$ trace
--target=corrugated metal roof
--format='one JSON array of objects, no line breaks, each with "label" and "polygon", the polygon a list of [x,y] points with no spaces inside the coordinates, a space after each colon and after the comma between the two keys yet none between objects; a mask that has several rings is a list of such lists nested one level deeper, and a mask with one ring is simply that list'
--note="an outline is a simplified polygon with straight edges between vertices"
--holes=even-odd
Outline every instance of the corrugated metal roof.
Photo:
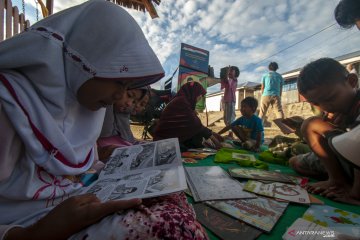
[{"label": "corrugated metal roof", "polygon": [[[342,55],[334,58],[336,60],[340,62],[345,62],[342,64],[344,64],[352,62],[358,61],[358,58],[360,58],[360,50],[354,52]],[[298,68],[281,74],[282,76],[286,75],[290,75],[292,77],[298,74],[297,71],[298,73],[301,69],[302,68]],[[354,61],[351,60],[354,59]]]}]

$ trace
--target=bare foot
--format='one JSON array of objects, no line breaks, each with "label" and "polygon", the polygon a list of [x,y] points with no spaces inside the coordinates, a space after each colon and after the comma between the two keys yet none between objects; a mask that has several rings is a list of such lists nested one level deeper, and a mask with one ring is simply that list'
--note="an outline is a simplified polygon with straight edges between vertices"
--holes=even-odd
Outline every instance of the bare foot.
[{"label": "bare foot", "polygon": [[309,192],[314,194],[318,194],[323,195],[324,192],[331,188],[333,192],[336,192],[341,189],[344,189],[344,187],[349,188],[347,184],[343,182],[339,182],[328,180],[326,181],[321,181],[314,183],[309,184],[305,186],[305,189]]},{"label": "bare foot", "polygon": [[328,179],[328,175],[325,173],[320,173],[320,171],[314,171],[309,168],[304,168],[302,165],[301,161],[295,156],[289,159],[289,166],[298,173],[303,176],[310,177],[319,180],[324,180]]},{"label": "bare foot", "polygon": [[328,175],[326,174],[320,174],[319,172],[315,171],[308,170],[302,169],[303,168],[297,166],[293,166],[293,169],[298,173],[303,176],[304,176],[312,178],[319,180],[324,180],[328,179]]},{"label": "bare foot", "polygon": [[326,195],[326,197],[330,198],[335,201],[346,203],[354,205],[359,205],[360,207],[360,198],[359,194],[360,194],[358,190],[356,190],[352,189],[348,191],[344,190],[338,191],[340,190],[333,191],[329,191]]}]

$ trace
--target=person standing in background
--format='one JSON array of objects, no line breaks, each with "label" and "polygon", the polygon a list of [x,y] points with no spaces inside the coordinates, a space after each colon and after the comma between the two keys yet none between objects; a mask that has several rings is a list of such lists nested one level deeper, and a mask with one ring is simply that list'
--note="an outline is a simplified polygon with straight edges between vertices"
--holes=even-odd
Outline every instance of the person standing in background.
[{"label": "person standing in background", "polygon": [[346,68],[349,73],[352,73],[358,75],[357,72],[356,67],[355,69],[354,63],[350,63],[346,65]]},{"label": "person standing in background", "polygon": [[277,118],[284,118],[284,114],[282,108],[281,101],[282,89],[284,81],[281,75],[275,71],[278,69],[278,64],[275,62],[271,62],[268,67],[269,72],[262,76],[261,87],[261,91],[262,93],[260,110],[259,117],[264,121],[269,105],[274,106],[275,104],[277,111]]},{"label": "person standing in background", "polygon": [[227,69],[227,75],[225,78],[221,78],[221,90],[225,88],[223,101],[224,103],[224,121],[226,126],[230,125],[235,119],[235,106],[236,98],[235,93],[237,85],[237,79],[240,74],[238,67],[234,66],[229,66]]}]

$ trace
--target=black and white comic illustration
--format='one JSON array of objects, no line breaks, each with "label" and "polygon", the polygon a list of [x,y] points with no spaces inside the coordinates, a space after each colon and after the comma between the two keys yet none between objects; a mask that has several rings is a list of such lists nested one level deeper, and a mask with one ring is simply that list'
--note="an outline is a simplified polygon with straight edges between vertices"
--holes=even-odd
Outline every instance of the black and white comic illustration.
[{"label": "black and white comic illustration", "polygon": [[157,149],[156,160],[155,165],[157,166],[161,165],[170,164],[175,160],[177,155],[176,146],[174,142],[159,142],[157,145]]},{"label": "black and white comic illustration", "polygon": [[182,164],[178,140],[173,138],[126,147],[116,148],[108,161],[100,173],[98,179],[89,186],[83,189],[81,193],[93,193],[102,201],[124,199],[154,197],[183,190],[187,188],[184,170]]}]

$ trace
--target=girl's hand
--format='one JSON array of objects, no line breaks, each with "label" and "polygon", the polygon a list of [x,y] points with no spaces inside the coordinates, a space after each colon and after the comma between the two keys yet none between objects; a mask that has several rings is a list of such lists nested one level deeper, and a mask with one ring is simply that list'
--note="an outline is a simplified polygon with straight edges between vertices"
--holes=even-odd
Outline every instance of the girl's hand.
[{"label": "girl's hand", "polygon": [[17,239],[47,239],[60,240],[67,239],[72,235],[89,226],[97,222],[106,216],[107,216],[118,211],[131,208],[141,204],[141,199],[122,200],[110,201],[102,203],[100,201],[94,194],[84,194],[67,199],[52,210],[44,217],[30,227],[24,228],[15,227],[15,228],[9,230],[7,235],[6,240]]}]

